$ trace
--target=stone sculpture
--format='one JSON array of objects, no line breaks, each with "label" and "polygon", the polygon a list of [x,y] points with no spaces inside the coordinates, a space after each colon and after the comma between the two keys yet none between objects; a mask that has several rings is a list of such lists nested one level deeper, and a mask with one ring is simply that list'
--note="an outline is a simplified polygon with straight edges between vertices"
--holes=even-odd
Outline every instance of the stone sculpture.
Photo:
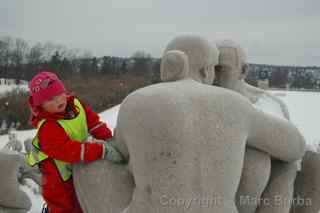
[{"label": "stone sculpture", "polygon": [[82,208],[85,213],[97,213],[101,212],[110,213],[120,213],[128,206],[131,200],[134,186],[133,179],[128,169],[120,165],[115,165],[108,161],[101,160],[87,165],[83,165],[79,164],[74,167],[74,181],[78,198]]},{"label": "stone sculpture", "polygon": [[[265,153],[260,152],[257,156],[256,151],[252,152],[252,148],[247,147],[247,154],[245,158],[243,174],[237,194],[237,205],[240,212],[246,213],[255,212],[258,204],[260,204],[256,212],[262,213],[275,212],[284,213],[289,212],[293,195],[294,181],[296,177],[297,167],[296,163],[287,163],[274,160],[272,162],[271,176],[269,181],[270,163],[270,157]],[[220,52],[219,65],[219,71],[217,74],[216,82],[223,87],[233,90],[241,94],[252,102],[256,107],[260,108],[265,104],[259,102],[267,101],[269,109],[271,104],[273,108],[272,114],[276,114],[280,117],[289,120],[289,113],[287,108],[281,100],[269,93],[263,90],[247,84],[244,80],[248,73],[248,68],[246,62],[246,56],[244,50],[235,42],[228,40],[218,42]],[[268,168],[264,171],[261,171],[265,168]],[[264,189],[263,197],[261,196]],[[264,108],[263,110],[268,113]],[[268,181],[266,189],[265,187]]]},{"label": "stone sculpture", "polygon": [[21,165],[25,159],[16,152],[6,150],[2,150],[0,153],[0,172],[1,170],[0,179],[0,212],[11,213],[26,213],[31,207],[31,202],[29,198],[26,193],[22,191],[19,187],[19,181],[18,181],[20,174]]},{"label": "stone sculpture", "polygon": [[[270,102],[273,102],[273,106],[271,108],[273,109],[272,114],[275,114],[284,119],[290,120],[289,112],[287,107],[282,100],[268,92],[259,88],[253,86],[245,82],[245,78],[246,78],[248,74],[249,68],[247,64],[246,53],[240,45],[235,42],[231,40],[224,40],[216,42],[220,53],[219,61],[219,65],[223,65],[218,67],[219,70],[216,71],[215,84],[224,88],[230,89],[239,93],[250,100],[251,103],[258,105],[259,109],[263,107],[259,104],[259,101],[265,101],[266,99]],[[262,109],[263,111],[268,112],[267,109]]]},{"label": "stone sculpture", "polygon": [[290,162],[300,158],[304,155],[305,145],[303,138],[294,126],[285,120],[264,113],[253,107],[249,101],[240,95],[227,89],[211,86],[214,78],[214,67],[218,62],[218,53],[217,48],[213,47],[204,39],[194,36],[183,36],[175,39],[168,44],[161,62],[161,77],[169,82],[157,84],[140,89],[130,94],[123,102],[120,108],[118,117],[116,138],[119,149],[128,157],[135,184],[132,200],[126,212],[130,213],[151,212],[217,212],[234,213],[238,212],[234,200],[241,174],[246,143],[255,148],[283,161]]},{"label": "stone sculpture", "polygon": [[17,151],[17,152],[21,152],[22,150],[22,145],[20,141],[16,138],[16,134],[11,132],[10,134],[9,132],[9,140],[7,144],[5,145],[3,149]]},{"label": "stone sculpture", "polygon": [[[87,164],[78,164],[73,167],[73,179],[78,199],[82,208],[85,213],[120,213],[128,206],[132,198],[134,187],[134,183],[133,178],[128,166],[116,165],[108,161],[102,160]],[[116,132],[112,142],[114,146],[119,148],[120,144],[116,141]]]},{"label": "stone sculpture", "polygon": [[[288,213],[290,209],[290,201],[293,195],[293,185],[296,175],[297,168],[295,163],[286,163],[273,160],[270,180],[269,181],[271,164],[269,155],[247,146],[243,172],[236,198],[238,208],[239,212],[248,213],[254,213],[259,203],[257,212],[261,213],[266,212],[271,212]],[[219,71],[217,72],[216,83],[223,87],[233,90],[241,94],[248,99],[259,108],[259,102],[268,101],[269,108],[271,103],[273,107],[273,114],[277,114],[279,117],[290,120],[288,110],[284,103],[279,99],[271,94],[263,90],[247,84],[244,80],[248,72],[248,66],[246,63],[246,55],[243,49],[237,44],[230,40],[226,40],[218,42],[220,54],[219,61]],[[263,196],[261,197],[263,191]]]}]

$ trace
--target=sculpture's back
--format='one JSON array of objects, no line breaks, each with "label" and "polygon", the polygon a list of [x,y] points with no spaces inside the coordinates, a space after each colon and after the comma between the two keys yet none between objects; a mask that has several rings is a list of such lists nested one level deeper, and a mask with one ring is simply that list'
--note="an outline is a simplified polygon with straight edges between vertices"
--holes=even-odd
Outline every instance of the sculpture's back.
[{"label": "sculpture's back", "polygon": [[[305,147],[294,127],[284,120],[274,118],[258,111],[245,99],[241,95],[225,89],[211,86],[214,78],[213,66],[217,63],[218,56],[217,49],[210,46],[208,42],[202,38],[191,36],[183,36],[173,40],[168,46],[162,59],[161,75],[166,82],[139,89],[128,96],[123,102],[119,111],[115,137],[117,147],[129,161],[128,169],[122,168],[118,173],[113,171],[111,167],[102,162],[96,162],[102,165],[82,168],[80,175],[85,175],[85,169],[98,175],[89,178],[93,187],[97,185],[97,180],[107,180],[99,187],[99,191],[87,190],[92,194],[104,201],[111,201],[111,197],[102,192],[111,190],[117,192],[116,188],[121,187],[125,200],[124,202],[119,195],[117,204],[103,202],[99,203],[89,199],[87,205],[97,204],[95,209],[99,208],[103,213],[105,208],[123,209],[125,204],[129,204],[127,212],[134,213],[149,212],[169,213],[184,212],[210,212],[233,213],[237,212],[234,202],[235,195],[240,178],[246,141],[252,146],[262,150],[282,160],[290,160],[300,158]],[[75,170],[75,186],[89,183],[80,180]],[[78,190],[81,204],[85,194]],[[114,175],[111,179],[106,176],[107,172]],[[285,149],[290,142],[292,150]],[[132,172],[134,185],[131,184],[131,174]],[[272,145],[268,139],[272,135]],[[132,200],[130,201],[132,188]],[[120,179],[116,177],[122,175]]]},{"label": "sculpture's back", "polygon": [[[129,95],[122,104],[119,113],[117,131],[123,132],[122,137],[126,144],[130,155],[130,162],[136,186],[128,212],[226,212],[230,213],[237,212],[234,202],[234,198],[240,178],[246,138],[248,133],[249,119],[244,114],[249,113],[248,102],[239,95],[220,88],[216,88],[198,82],[192,79],[198,79],[204,82],[212,83],[213,77],[211,68],[216,63],[202,56],[210,52],[210,46],[205,46],[206,41],[197,37],[183,37],[173,41],[173,48],[169,45],[163,58],[162,65],[176,68],[189,66],[175,65],[183,60],[170,60],[175,57],[180,58],[187,58],[183,56],[178,57],[181,53],[168,51],[176,48],[185,52],[189,61],[190,73],[185,77],[177,81],[159,84],[143,88]],[[188,50],[188,44],[194,48],[206,48],[203,54],[199,49],[195,52],[199,57],[195,60],[203,59],[203,62],[192,61],[192,54]],[[204,73],[197,74],[199,70]],[[198,42],[204,42],[200,46]]]}]

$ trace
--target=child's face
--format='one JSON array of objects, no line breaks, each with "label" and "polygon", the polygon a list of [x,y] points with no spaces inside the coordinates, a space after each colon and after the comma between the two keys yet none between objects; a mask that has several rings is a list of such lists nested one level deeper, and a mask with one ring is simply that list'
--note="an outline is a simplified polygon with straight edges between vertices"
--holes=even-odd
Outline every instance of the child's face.
[{"label": "child's face", "polygon": [[47,101],[43,102],[41,106],[46,112],[52,113],[56,113],[63,112],[65,110],[67,103],[67,95],[64,93],[61,94],[53,97]]}]

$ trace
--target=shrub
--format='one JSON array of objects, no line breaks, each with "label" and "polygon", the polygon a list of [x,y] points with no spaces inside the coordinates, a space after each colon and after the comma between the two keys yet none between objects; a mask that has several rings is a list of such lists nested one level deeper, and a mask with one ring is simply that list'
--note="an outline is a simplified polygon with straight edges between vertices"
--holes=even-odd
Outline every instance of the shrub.
[{"label": "shrub", "polygon": [[26,129],[28,126],[29,110],[27,106],[29,106],[27,104],[28,92],[22,89],[15,89],[11,91],[4,94],[0,99],[0,123],[1,123],[5,122],[7,125],[7,129],[11,127],[14,127],[18,129]]}]

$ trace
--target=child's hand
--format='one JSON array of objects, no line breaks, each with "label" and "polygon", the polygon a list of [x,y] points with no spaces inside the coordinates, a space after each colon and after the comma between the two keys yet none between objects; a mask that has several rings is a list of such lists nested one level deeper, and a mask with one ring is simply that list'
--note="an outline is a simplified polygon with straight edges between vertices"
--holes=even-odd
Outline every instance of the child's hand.
[{"label": "child's hand", "polygon": [[117,150],[116,147],[112,146],[110,143],[106,142],[104,145],[105,153],[103,159],[111,161],[117,164],[127,164],[127,161],[120,152],[120,151]]}]

